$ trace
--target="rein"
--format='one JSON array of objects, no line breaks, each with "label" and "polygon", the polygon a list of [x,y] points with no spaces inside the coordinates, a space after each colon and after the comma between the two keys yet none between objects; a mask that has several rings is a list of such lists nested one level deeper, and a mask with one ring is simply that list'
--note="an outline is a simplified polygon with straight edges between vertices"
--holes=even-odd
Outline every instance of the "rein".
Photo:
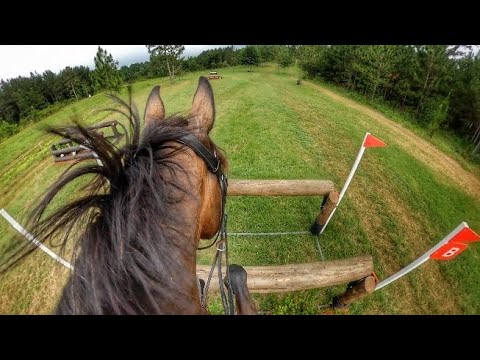
[{"label": "rein", "polygon": [[[184,144],[194,151],[206,164],[209,170],[217,176],[221,190],[222,195],[221,206],[221,217],[220,228],[212,243],[204,247],[200,247],[196,250],[201,250],[209,248],[215,244],[217,250],[206,284],[203,280],[199,280],[201,306],[205,308],[207,300],[208,290],[215,266],[217,266],[220,292],[223,306],[225,314],[230,315],[234,315],[235,311],[233,291],[230,285],[228,254],[227,221],[226,205],[228,181],[227,177],[220,169],[220,160],[216,151],[212,152],[199,141],[197,137],[191,134],[187,134],[178,139],[177,142]],[[227,269],[225,279],[222,274],[222,260],[225,256],[225,264]]]}]

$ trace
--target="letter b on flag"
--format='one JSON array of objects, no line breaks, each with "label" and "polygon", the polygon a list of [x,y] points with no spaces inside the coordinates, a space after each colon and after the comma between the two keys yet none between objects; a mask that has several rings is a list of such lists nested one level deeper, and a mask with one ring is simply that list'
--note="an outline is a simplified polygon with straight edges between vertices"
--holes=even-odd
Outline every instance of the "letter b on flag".
[{"label": "letter b on flag", "polygon": [[461,253],[468,247],[466,244],[458,243],[450,243],[450,242],[444,245],[433,254],[431,256],[432,259],[439,260],[449,260],[453,259]]}]

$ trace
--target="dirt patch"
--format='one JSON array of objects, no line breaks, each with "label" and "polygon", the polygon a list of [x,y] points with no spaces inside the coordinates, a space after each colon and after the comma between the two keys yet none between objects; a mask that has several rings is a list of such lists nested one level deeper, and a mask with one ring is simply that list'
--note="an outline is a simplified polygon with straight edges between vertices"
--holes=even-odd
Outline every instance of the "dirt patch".
[{"label": "dirt patch", "polygon": [[439,174],[446,176],[467,192],[477,198],[480,198],[480,179],[474,174],[466,170],[456,161],[438,149],[432,144],[416,135],[411,131],[403,127],[399,124],[387,118],[380,113],[366,106],[341,96],[327,89],[315,84],[305,82],[306,85],[314,88],[326,95],[347,106],[363,113],[383,124],[389,128],[395,137],[397,142],[403,149]]}]

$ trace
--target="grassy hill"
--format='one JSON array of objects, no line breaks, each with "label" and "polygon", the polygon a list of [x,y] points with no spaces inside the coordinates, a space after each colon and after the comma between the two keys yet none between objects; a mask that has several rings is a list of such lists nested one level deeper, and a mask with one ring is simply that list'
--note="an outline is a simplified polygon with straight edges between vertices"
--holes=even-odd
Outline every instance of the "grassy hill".
[{"label": "grassy hill", "polygon": [[[366,254],[372,254],[377,277],[384,279],[421,255],[464,220],[476,231],[480,232],[480,176],[459,159],[453,159],[429,143],[376,112],[316,83],[306,81],[298,87],[294,71],[278,70],[277,66],[265,66],[250,72],[240,68],[225,69],[221,73],[223,80],[212,81],[218,117],[211,137],[226,152],[230,162],[229,177],[240,179],[330,179],[341,189],[367,130],[385,142],[389,147],[367,149],[356,175],[338,210],[320,240],[325,257],[330,260]],[[473,243],[466,252],[451,262],[428,262],[403,278],[350,307],[349,314],[480,314],[480,247]],[[113,116],[93,111],[112,105],[103,94],[74,103],[42,121],[31,126],[0,144],[0,206],[21,222],[44,191],[67,167],[63,164],[54,164],[48,148],[54,138],[43,133],[45,125],[66,124],[76,113],[87,123],[95,123]],[[67,276],[67,270],[40,251],[0,278],[0,313],[50,313],[54,307]],[[273,198],[233,197],[228,199],[229,232],[306,231],[318,213],[321,199],[317,197]],[[268,265],[320,261],[314,237],[307,235],[269,237],[229,237],[231,261],[244,265]],[[320,314],[325,310],[320,306],[345,290],[345,285],[330,288],[281,294],[253,295],[259,309],[270,314]],[[188,112],[200,73],[188,74],[171,86],[165,78],[136,83],[133,87],[134,100],[142,113],[148,93],[155,84],[160,84],[167,115]],[[7,254],[15,243],[26,241],[0,217],[0,254]],[[61,194],[59,202],[66,201],[76,194],[73,187]],[[199,253],[198,262],[208,264],[213,252]],[[211,311],[219,312],[221,302],[212,297]]]}]

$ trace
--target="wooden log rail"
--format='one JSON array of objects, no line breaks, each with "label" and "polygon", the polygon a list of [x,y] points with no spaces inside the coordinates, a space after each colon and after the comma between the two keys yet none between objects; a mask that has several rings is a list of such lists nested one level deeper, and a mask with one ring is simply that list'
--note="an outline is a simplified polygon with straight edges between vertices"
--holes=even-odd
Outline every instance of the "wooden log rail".
[{"label": "wooden log rail", "polygon": [[327,180],[242,180],[234,179],[229,181],[228,190],[228,196],[323,196],[324,198],[320,207],[320,211],[310,228],[311,233],[318,236],[326,221],[338,203],[339,195],[335,189],[334,182]]},{"label": "wooden log rail", "polygon": [[229,179],[228,192],[229,196],[304,196],[324,196],[334,189],[334,185],[332,181],[326,180],[245,180]]},{"label": "wooden log rail", "polygon": [[[262,293],[285,292],[327,287],[347,283],[367,277],[373,272],[373,262],[372,257],[368,255],[339,260],[275,266],[244,266],[247,273],[247,285],[250,292],[255,293]],[[199,278],[207,280],[210,269],[210,265],[197,265],[197,274]],[[218,283],[217,271],[214,271],[209,291],[218,292],[219,288]]]}]

